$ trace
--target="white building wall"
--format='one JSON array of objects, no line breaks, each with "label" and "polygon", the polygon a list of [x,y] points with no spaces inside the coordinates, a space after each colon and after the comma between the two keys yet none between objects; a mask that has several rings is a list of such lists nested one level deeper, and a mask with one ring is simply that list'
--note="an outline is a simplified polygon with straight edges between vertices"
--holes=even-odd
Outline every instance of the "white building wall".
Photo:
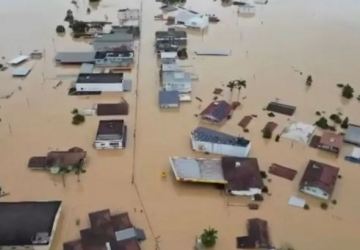
[{"label": "white building wall", "polygon": [[322,190],[316,187],[306,186],[302,188],[301,191],[305,193],[316,197],[319,198],[327,200],[330,198],[328,194]]},{"label": "white building wall", "polygon": [[95,140],[95,141],[94,145],[96,149],[123,149],[123,140]]},{"label": "white building wall", "polygon": [[239,191],[235,190],[230,190],[230,193],[237,196],[254,196],[256,194],[261,194],[262,192],[262,190],[257,188],[252,188],[248,190],[243,190]]},{"label": "white building wall", "polygon": [[123,83],[98,83],[100,84],[92,83],[76,83],[76,91],[81,92],[95,92],[99,91],[106,92],[124,92]]},{"label": "white building wall", "polygon": [[194,140],[192,136],[192,145],[193,149],[197,151],[206,152],[224,155],[239,157],[247,157],[249,154],[251,146],[251,142],[245,147],[230,145],[219,144],[206,142],[202,142]]}]

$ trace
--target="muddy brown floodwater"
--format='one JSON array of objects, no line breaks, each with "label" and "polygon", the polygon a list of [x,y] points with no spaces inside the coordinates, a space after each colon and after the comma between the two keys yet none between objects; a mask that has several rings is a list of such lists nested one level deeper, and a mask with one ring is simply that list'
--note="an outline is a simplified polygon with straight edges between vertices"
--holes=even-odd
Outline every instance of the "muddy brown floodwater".
[{"label": "muddy brown floodwater", "polygon": [[[214,187],[177,183],[171,175],[168,156],[205,156],[191,151],[189,140],[189,132],[200,124],[194,114],[199,113],[199,102],[194,98],[192,103],[182,104],[179,111],[160,111],[157,104],[159,84],[157,60],[154,51],[154,31],[166,29],[164,22],[154,21],[153,17],[160,13],[159,4],[151,0],[102,0],[89,16],[86,14],[87,0],[80,0],[78,9],[68,1],[26,0],[2,0],[0,4],[0,64],[7,61],[21,52],[27,53],[35,49],[45,50],[45,56],[42,60],[29,62],[34,63],[32,73],[24,80],[12,78],[9,70],[0,73],[0,97],[14,93],[9,99],[0,99],[0,186],[11,194],[0,201],[43,200],[61,199],[64,206],[62,217],[53,246],[54,250],[62,250],[62,242],[79,238],[79,230],[89,225],[87,213],[108,207],[114,212],[128,211],[134,224],[145,229],[148,237],[142,245],[143,249],[155,249],[157,237],[160,250],[179,250],[192,249],[196,237],[205,227],[212,226],[219,230],[219,239],[215,249],[224,250],[235,249],[235,237],[246,234],[246,219],[257,216],[269,221],[271,236],[276,246],[289,241],[297,250],[326,250],[355,249],[359,246],[360,200],[356,190],[360,189],[360,168],[343,160],[344,155],[352,148],[347,145],[338,158],[300,144],[292,146],[285,138],[281,142],[263,141],[260,131],[270,119],[262,109],[270,101],[277,98],[298,108],[292,120],[313,123],[317,118],[314,112],[324,110],[329,114],[339,111],[350,117],[351,122],[360,123],[359,109],[360,103],[354,99],[348,102],[341,99],[336,83],[350,83],[360,95],[359,50],[360,32],[360,2],[356,0],[315,0],[310,2],[297,0],[270,0],[268,5],[258,5],[254,17],[239,17],[235,6],[222,7],[220,1],[202,0],[188,0],[187,7],[205,13],[217,15],[221,21],[217,24],[211,24],[206,32],[189,31],[189,60],[181,62],[199,76],[193,87],[193,97],[197,96],[204,100],[202,108],[212,99],[214,87],[223,87],[230,80],[242,78],[247,80],[248,87],[241,92],[241,106],[220,130],[244,136],[252,141],[251,157],[258,157],[262,169],[266,171],[272,162],[298,169],[299,173],[293,182],[272,176],[268,185],[272,195],[266,198],[259,211],[251,211],[242,206],[247,203],[245,199],[226,196]],[[55,34],[55,25],[62,24],[66,9],[72,9],[76,17],[102,20],[105,15],[115,22],[117,8],[142,7],[142,36],[137,48],[139,59],[131,75],[138,88],[130,93],[83,97],[67,96],[67,89],[72,79],[65,78],[62,85],[54,89],[60,75],[77,75],[79,67],[57,67],[53,60],[56,50],[85,50],[91,47],[86,41],[75,41],[70,38],[69,30],[63,38]],[[99,102],[114,102],[123,97],[130,103],[130,115],[125,118],[129,128],[128,148],[123,151],[97,151],[92,148],[99,117],[88,117],[82,126],[72,126],[70,113],[73,108],[88,108]],[[309,158],[338,166],[343,177],[336,186],[334,196],[338,203],[326,211],[320,210],[319,201],[300,194],[311,205],[308,211],[287,206],[288,197],[297,193],[298,183]],[[32,172],[25,167],[30,156],[43,154],[52,149],[67,149],[74,146],[83,147],[88,153],[88,169],[78,184],[76,176],[67,176],[65,188],[60,179],[45,173]],[[202,48],[230,48],[233,53],[228,57],[196,57],[192,50]],[[257,114],[248,127],[251,132],[244,134],[237,124],[244,115]],[[272,120],[278,123],[277,134],[289,122],[285,116],[277,115]],[[313,76],[313,85],[306,90],[305,81],[308,74]],[[222,97],[228,100],[230,95],[227,89]],[[166,179],[160,177],[163,171],[169,172]],[[80,219],[80,226],[76,225],[76,219]]]}]

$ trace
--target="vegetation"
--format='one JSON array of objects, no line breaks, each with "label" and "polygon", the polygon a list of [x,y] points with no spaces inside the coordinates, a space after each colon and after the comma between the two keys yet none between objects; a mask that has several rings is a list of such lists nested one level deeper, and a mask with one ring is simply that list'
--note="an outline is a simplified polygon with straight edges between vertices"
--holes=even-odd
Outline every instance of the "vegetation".
[{"label": "vegetation", "polygon": [[342,96],[345,98],[349,99],[353,98],[354,93],[354,89],[348,84],[343,87]]},{"label": "vegetation", "polygon": [[263,179],[267,178],[267,173],[264,171],[260,171],[260,174]]},{"label": "vegetation", "polygon": [[62,25],[58,25],[56,28],[56,33],[65,33],[65,27]]},{"label": "vegetation", "polygon": [[268,117],[272,117],[270,118],[275,117],[275,114],[273,112],[269,112],[271,113],[268,113]]},{"label": "vegetation", "polygon": [[337,204],[337,200],[333,199],[335,200],[332,200],[332,204],[335,205]]},{"label": "vegetation", "polygon": [[188,58],[188,54],[186,48],[182,48],[184,49],[180,49],[177,53],[177,54],[179,58],[179,59],[183,60]]},{"label": "vegetation", "polygon": [[328,208],[328,204],[326,202],[322,202],[320,205],[320,207],[324,210],[326,210]]},{"label": "vegetation", "polygon": [[309,210],[310,208],[308,204],[305,204],[304,207],[305,210]]},{"label": "vegetation", "polygon": [[344,87],[344,84],[340,83],[339,84],[338,82],[337,87],[342,88]]},{"label": "vegetation", "polygon": [[328,129],[329,127],[327,119],[325,117],[321,117],[316,123],[315,121],[315,125],[320,128],[324,129]]},{"label": "vegetation", "polygon": [[78,109],[75,108],[70,112],[75,115],[76,114],[78,114]]},{"label": "vegetation", "polygon": [[311,75],[310,74],[307,78],[306,82],[306,86],[310,87],[312,84],[313,80]]},{"label": "vegetation", "polygon": [[331,116],[330,114],[330,118],[334,123],[338,124],[341,124],[342,122],[342,121],[341,117],[337,114],[332,114]]},{"label": "vegetation", "polygon": [[317,116],[321,116],[321,112],[320,111],[316,111],[316,113],[315,113]]},{"label": "vegetation", "polygon": [[358,101],[360,101],[360,94],[357,98]]},{"label": "vegetation", "polygon": [[89,26],[86,22],[80,21],[74,21],[71,26],[72,29],[75,34],[78,33],[85,33],[89,30]]},{"label": "vegetation", "polygon": [[239,101],[240,97],[240,93],[242,88],[246,88],[247,84],[246,86],[246,81],[244,80],[235,80],[235,85],[238,91],[238,92],[237,100]]},{"label": "vegetation", "polygon": [[280,250],[295,250],[295,249],[291,244],[287,243],[283,244],[280,248],[277,249]]},{"label": "vegetation", "polygon": [[266,186],[265,185],[262,189],[262,193],[268,193],[269,191],[268,187]]},{"label": "vegetation", "polygon": [[85,122],[85,117],[83,115],[79,114],[75,114],[73,117],[72,122],[73,125],[79,125]]},{"label": "vegetation", "polygon": [[276,135],[275,140],[277,142],[281,141],[280,140],[280,135],[278,135],[280,134]]},{"label": "vegetation", "polygon": [[200,238],[201,238],[201,243],[207,248],[213,247],[216,243],[216,241],[218,237],[217,235],[218,231],[213,228],[209,227],[208,229],[204,229],[204,230]]},{"label": "vegetation", "polygon": [[346,129],[348,128],[349,122],[349,118],[347,117],[342,121],[341,126],[341,128]]},{"label": "vegetation", "polygon": [[229,100],[231,103],[232,99],[233,91],[236,86],[235,83],[235,81],[232,81],[228,82],[228,83],[226,87],[229,88],[230,92],[230,100]]}]

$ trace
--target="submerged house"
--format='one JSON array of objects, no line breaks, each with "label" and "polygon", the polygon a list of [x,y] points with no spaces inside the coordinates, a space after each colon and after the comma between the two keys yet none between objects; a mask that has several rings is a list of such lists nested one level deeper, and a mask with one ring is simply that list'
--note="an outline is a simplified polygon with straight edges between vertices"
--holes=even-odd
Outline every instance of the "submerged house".
[{"label": "submerged house", "polygon": [[220,123],[226,120],[230,117],[232,110],[232,108],[230,104],[223,100],[219,101],[214,101],[207,106],[200,114],[200,118],[203,120],[209,121],[215,123]]},{"label": "submerged house", "polygon": [[100,120],[95,140],[94,145],[96,149],[124,149],[126,146],[127,132],[127,128],[125,124],[124,125],[124,120]]},{"label": "submerged house", "polygon": [[131,90],[131,80],[123,78],[123,73],[88,73],[86,74],[79,74],[77,79],[75,83],[75,88],[77,92],[122,92]]},{"label": "submerged house", "polygon": [[202,15],[194,11],[189,10],[184,8],[179,8],[179,9],[177,13],[174,18],[174,23],[177,24],[183,25],[189,28],[204,29],[208,27],[209,23],[209,17],[205,15]]},{"label": "submerged house", "polygon": [[345,142],[351,144],[355,145],[360,146],[360,126],[358,125],[353,124],[349,124],[349,125],[346,131],[344,139]]},{"label": "submerged house", "polygon": [[169,28],[168,31],[157,31],[155,34],[156,39],[155,44],[156,51],[159,53],[163,51],[174,51],[176,52],[181,49],[186,48],[187,44],[187,33],[184,31],[176,31],[175,29]]},{"label": "submerged house", "polygon": [[263,181],[260,173],[260,169],[256,158],[249,158],[227,157],[222,157],[221,164],[223,171],[224,177],[227,182],[226,186],[226,190],[230,193],[234,195],[243,196],[253,196],[257,194],[261,194],[264,187]]},{"label": "submerged house", "polygon": [[128,67],[134,63],[134,52],[132,51],[98,51],[100,52],[96,52],[94,59],[97,66],[103,66],[112,67],[119,66],[124,67]]},{"label": "submerged house", "polygon": [[94,212],[89,214],[90,223],[90,227],[80,231],[80,239],[63,243],[63,250],[111,250],[141,250],[140,242],[146,239],[145,232],[141,229],[134,227],[130,220],[128,213],[123,213],[112,215],[109,209]]},{"label": "submerged house", "polygon": [[246,249],[258,249],[275,250],[275,246],[274,248],[271,243],[268,225],[267,221],[257,218],[253,218],[248,220],[247,227],[248,234],[247,236],[237,237],[237,248]]},{"label": "submerged house", "polygon": [[306,168],[303,176],[301,180],[299,185],[300,191],[313,196],[323,199],[328,200],[331,196],[335,187],[336,182],[338,177],[339,168],[322,163],[310,160]]},{"label": "submerged house", "polygon": [[161,64],[175,64],[176,62],[177,56],[177,52],[161,52],[160,55],[160,60]]},{"label": "submerged house", "polygon": [[76,64],[89,63],[93,63],[95,59],[95,52],[93,51],[73,52],[67,51],[69,52],[57,52],[55,56],[55,61],[61,64]]},{"label": "submerged house", "polygon": [[56,231],[61,211],[61,201],[53,201],[31,202],[25,201],[27,202],[0,202],[0,249],[7,250],[21,250],[25,249],[42,250],[49,250],[51,248]]},{"label": "submerged house", "polygon": [[160,72],[161,80],[163,89],[166,91],[177,91],[180,93],[190,93],[192,90],[192,78],[190,73],[186,72],[182,69],[176,64],[162,64],[162,66]]},{"label": "submerged house", "polygon": [[238,196],[253,196],[257,194],[261,194],[264,186],[260,172],[257,159],[252,158],[225,157],[213,159],[182,157],[170,157],[170,165],[177,181],[186,182],[221,184],[224,186],[228,193]]},{"label": "submerged house", "polygon": [[208,153],[220,154],[223,155],[241,157],[248,157],[251,147],[250,141],[245,139],[246,138],[238,137],[234,136],[203,127],[197,127],[191,134],[191,142],[193,150]]},{"label": "submerged house", "polygon": [[118,31],[113,33],[105,34],[100,37],[95,38],[92,44],[96,52],[97,51],[107,51],[116,50],[125,51],[129,51],[133,50],[134,46],[134,35],[130,33],[120,30]]},{"label": "submerged house", "polygon": [[70,170],[74,169],[79,166],[84,164],[86,157],[87,153],[82,148],[74,147],[66,151],[53,151],[49,152],[46,156],[42,156],[38,157],[38,156],[30,158],[28,163],[28,167],[33,170],[46,170],[54,172],[58,172],[61,169],[66,169]]},{"label": "submerged house", "polygon": [[160,91],[159,94],[159,104],[160,108],[168,109],[169,108],[178,108],[180,105],[180,101],[179,92],[177,91]]},{"label": "submerged house", "polygon": [[343,139],[344,137],[342,135],[330,132],[324,132],[322,136],[321,136],[318,144],[318,148],[337,154],[339,154],[341,150],[343,143]]}]

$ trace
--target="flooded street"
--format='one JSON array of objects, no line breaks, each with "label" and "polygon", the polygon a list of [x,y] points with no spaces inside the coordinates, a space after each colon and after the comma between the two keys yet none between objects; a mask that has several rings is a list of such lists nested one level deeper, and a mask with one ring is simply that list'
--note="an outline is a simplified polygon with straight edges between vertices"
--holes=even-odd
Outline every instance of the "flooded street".
[{"label": "flooded street", "polygon": [[[317,120],[316,111],[326,111],[327,115],[339,112],[350,118],[351,123],[360,124],[359,100],[342,100],[337,83],[349,83],[354,87],[356,98],[360,93],[359,49],[360,33],[360,2],[355,0],[317,0],[310,2],[303,1],[269,0],[268,5],[256,5],[256,14],[252,17],[240,17],[235,6],[222,6],[220,1],[202,0],[188,0],[186,7],[199,12],[216,15],[222,21],[212,25],[204,32],[194,30],[188,31],[188,46],[189,60],[179,62],[200,77],[193,84],[193,102],[184,104],[176,111],[160,110],[158,106],[159,66],[154,49],[155,31],[167,29],[164,22],[154,20],[154,16],[160,14],[159,4],[152,0],[102,0],[98,7],[93,5],[91,15],[86,14],[87,0],[79,0],[78,10],[70,1],[22,0],[2,0],[0,9],[2,37],[0,41],[0,63],[4,64],[20,53],[28,53],[35,49],[46,51],[44,59],[26,62],[34,68],[25,79],[12,78],[10,69],[0,73],[0,185],[9,195],[0,201],[47,200],[63,200],[63,213],[52,250],[61,250],[63,242],[79,238],[79,230],[89,226],[88,212],[109,208],[114,213],[128,211],[133,224],[146,230],[147,238],[141,245],[143,249],[182,250],[193,249],[196,236],[210,225],[219,231],[219,239],[214,249],[223,250],[236,249],[236,237],[246,235],[246,220],[257,216],[268,221],[272,240],[276,247],[288,242],[298,250],[326,250],[355,249],[360,242],[357,231],[360,220],[360,200],[356,191],[360,188],[360,167],[342,160],[351,148],[347,143],[339,157],[295,142],[293,148],[290,141],[283,139],[278,143],[273,140],[265,141],[260,130],[271,120],[280,125],[274,133],[278,134],[291,120],[280,114],[271,119],[263,109],[269,102],[278,98],[282,102],[296,106],[297,110],[291,121],[300,121],[312,124]],[[212,127],[231,134],[244,136],[252,142],[250,157],[258,157],[261,169],[266,171],[273,162],[298,170],[298,174],[293,182],[270,175],[271,182],[266,182],[272,196],[266,196],[259,210],[251,211],[246,206],[248,199],[227,196],[215,187],[176,182],[172,175],[169,164],[168,156],[185,156],[214,157],[191,151],[190,132],[200,124],[206,126],[195,117],[212,99],[214,88],[224,88],[223,99],[229,100],[230,94],[226,87],[227,82],[236,79],[247,79],[247,88],[241,91],[240,99],[241,105],[225,125]],[[55,34],[55,27],[63,22],[67,10],[72,8],[76,19],[103,20],[105,15],[115,22],[118,8],[142,8],[141,38],[136,47],[137,62],[131,75],[135,88],[129,93],[107,93],[97,96],[67,96],[67,90],[79,71],[79,66],[60,66],[55,64],[54,57],[57,50],[86,50],[92,48],[87,40],[72,40],[68,27],[64,38]],[[75,108],[90,108],[101,102],[119,102],[122,96],[130,103],[130,114],[124,118],[128,126],[128,145],[124,151],[97,151],[92,146],[100,117],[88,116],[84,124],[77,126],[71,125],[71,111]],[[338,204],[329,206],[327,211],[320,209],[320,201],[297,192],[298,184],[309,159],[321,161],[339,167],[343,178],[337,181],[334,196]],[[35,155],[44,155],[50,150],[66,150],[74,146],[81,147],[88,152],[87,170],[78,183],[76,175],[67,175],[64,187],[60,177],[27,169],[28,158]],[[192,51],[199,48],[231,49],[231,57],[197,57]],[[305,199],[310,206],[310,211],[290,207],[287,203],[290,196],[296,194]],[[237,124],[245,115],[257,114],[248,127],[250,132],[245,134]],[[312,75],[314,82],[310,88],[305,87],[306,75]],[[65,75],[63,84],[54,90],[60,77]],[[237,91],[233,91],[233,100],[237,100]],[[195,97],[200,97],[204,102],[197,101]],[[168,177],[161,177],[164,170]],[[80,219],[80,225],[76,225],[76,219]]]}]

